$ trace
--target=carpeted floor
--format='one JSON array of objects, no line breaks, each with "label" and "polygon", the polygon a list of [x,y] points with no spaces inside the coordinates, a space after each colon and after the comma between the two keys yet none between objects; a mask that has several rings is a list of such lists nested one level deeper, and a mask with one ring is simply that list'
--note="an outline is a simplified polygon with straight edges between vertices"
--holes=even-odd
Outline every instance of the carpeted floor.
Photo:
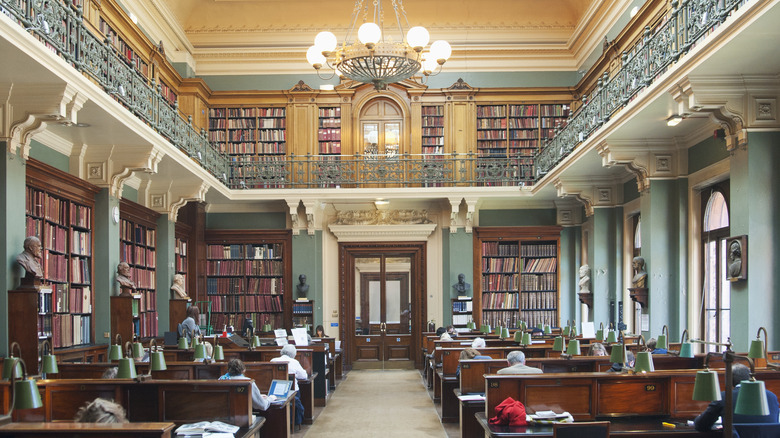
[{"label": "carpeted floor", "polygon": [[342,381],[312,425],[305,432],[305,438],[336,437],[447,437],[433,404],[426,390],[420,383],[420,373],[416,370],[351,370],[346,379]]}]

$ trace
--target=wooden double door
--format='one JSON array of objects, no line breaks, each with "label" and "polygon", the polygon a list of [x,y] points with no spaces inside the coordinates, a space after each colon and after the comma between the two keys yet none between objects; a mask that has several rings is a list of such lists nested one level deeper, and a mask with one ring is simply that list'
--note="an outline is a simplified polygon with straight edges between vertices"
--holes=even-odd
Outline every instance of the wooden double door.
[{"label": "wooden double door", "polygon": [[424,303],[423,270],[422,248],[392,245],[349,247],[346,253],[344,276],[343,307],[345,311],[343,321],[345,339],[350,339],[350,360],[356,367],[368,366],[377,368],[415,366],[413,351],[419,351],[418,340],[425,312]]}]

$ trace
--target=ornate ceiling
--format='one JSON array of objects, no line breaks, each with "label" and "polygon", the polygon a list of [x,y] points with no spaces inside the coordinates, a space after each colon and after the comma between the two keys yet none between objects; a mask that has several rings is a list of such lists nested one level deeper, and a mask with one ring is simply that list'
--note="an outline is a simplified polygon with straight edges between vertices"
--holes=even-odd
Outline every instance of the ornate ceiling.
[{"label": "ornate ceiling", "polygon": [[[163,41],[168,56],[175,62],[188,62],[197,75],[240,74],[290,74],[313,73],[305,59],[305,52],[319,30],[331,30],[342,40],[347,33],[354,4],[351,0],[147,0],[124,2],[127,9],[138,17],[138,24],[154,39]],[[453,45],[453,56],[448,64],[450,71],[527,71],[576,70],[601,43],[605,35],[632,3],[628,0],[406,0],[403,4],[411,25],[423,25],[430,31],[432,39],[446,39]],[[389,0],[384,0],[385,15],[393,20]]]}]

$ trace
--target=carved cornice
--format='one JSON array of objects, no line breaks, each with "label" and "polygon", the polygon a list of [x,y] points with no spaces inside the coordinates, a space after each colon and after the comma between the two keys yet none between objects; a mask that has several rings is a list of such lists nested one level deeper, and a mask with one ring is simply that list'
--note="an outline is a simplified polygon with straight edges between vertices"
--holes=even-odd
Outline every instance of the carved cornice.
[{"label": "carved cornice", "polygon": [[667,140],[645,140],[633,142],[621,142],[617,141],[603,142],[595,147],[602,160],[602,165],[607,168],[615,166],[623,167],[636,177],[638,192],[643,192],[650,187],[650,180],[654,178],[671,178],[679,176],[683,169],[688,167],[679,162],[686,155],[680,153],[677,143]]},{"label": "carved cornice", "polygon": [[339,211],[331,224],[334,225],[397,225],[420,224],[429,224],[433,223],[427,218],[428,210],[352,210],[348,211]]},{"label": "carved cornice", "polygon": [[559,179],[554,180],[554,185],[557,191],[558,196],[562,198],[568,197],[572,197],[583,204],[585,208],[586,216],[593,216],[595,207],[613,207],[621,202],[622,194],[622,185],[612,179],[605,179],[600,181],[597,179]]},{"label": "carved cornice", "polygon": [[430,235],[436,228],[436,224],[430,223],[424,224],[384,225],[341,225],[333,224],[329,225],[329,229],[336,237],[339,242],[380,241],[426,241]]},{"label": "carved cornice", "polygon": [[[204,202],[206,193],[212,186],[204,181],[199,185],[195,184],[178,187],[171,187],[168,191],[156,193],[152,193],[149,200],[150,208],[162,214],[167,214],[170,222],[177,221],[178,211],[190,201],[200,202]],[[171,199],[176,201],[170,202]]]},{"label": "carved cornice", "polygon": [[300,203],[300,199],[291,199],[286,201],[288,208],[291,221],[291,229],[293,235],[298,235],[300,232],[300,223],[298,211],[298,207]]},{"label": "carved cornice", "polygon": [[288,91],[293,92],[310,92],[314,91],[311,87],[306,84],[303,80],[299,80],[299,82]]}]

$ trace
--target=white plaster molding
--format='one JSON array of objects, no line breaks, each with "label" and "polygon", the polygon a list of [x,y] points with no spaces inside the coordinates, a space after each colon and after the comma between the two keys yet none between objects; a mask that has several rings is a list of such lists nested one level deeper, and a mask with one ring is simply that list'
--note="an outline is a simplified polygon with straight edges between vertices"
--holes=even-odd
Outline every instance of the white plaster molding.
[{"label": "white plaster molding", "polygon": [[467,205],[466,221],[465,230],[466,233],[472,233],[474,224],[474,216],[479,202],[479,198],[473,197],[466,197],[464,199]]},{"label": "white plaster molding", "polygon": [[384,242],[391,241],[426,241],[431,234],[436,228],[437,224],[415,224],[393,225],[339,225],[331,224],[328,228],[336,237],[339,242],[349,242],[372,241]]},{"label": "white plaster molding", "polygon": [[448,198],[450,205],[451,209],[450,214],[450,233],[457,233],[457,221],[460,210],[460,205],[462,201],[462,198]]},{"label": "white plaster molding", "polygon": [[563,179],[559,178],[554,181],[558,196],[562,198],[567,197],[572,197],[580,202],[584,205],[587,218],[593,216],[595,207],[613,207],[621,202],[622,196],[622,185],[612,179]]},{"label": "white plaster molding", "polygon": [[181,195],[178,200],[172,203],[168,207],[169,217],[169,221],[176,222],[178,214],[181,208],[191,201],[200,202],[205,202],[205,198],[206,194],[212,185],[204,181],[196,189],[195,191],[187,195]]},{"label": "white plaster molding", "polygon": [[556,224],[562,226],[574,226],[581,225],[583,220],[581,212],[582,211],[580,203],[566,199],[554,201],[556,209]]},{"label": "white plaster molding", "polygon": [[53,133],[51,130],[44,130],[34,135],[33,140],[38,142],[53,150],[66,156],[70,157],[74,149],[74,144],[70,141]]},{"label": "white plaster molding", "polygon": [[316,222],[319,217],[322,210],[321,203],[315,200],[303,200],[307,222],[307,231],[308,235],[315,235],[315,230]]},{"label": "white plaster molding", "polygon": [[298,207],[300,203],[300,200],[296,198],[295,200],[289,199],[285,200],[288,207],[290,217],[291,221],[291,229],[293,235],[300,235],[300,223],[298,211]]},{"label": "white plaster molding", "polygon": [[672,178],[678,177],[683,167],[679,160],[686,154],[680,152],[680,147],[675,141],[665,140],[644,140],[635,142],[623,142],[613,141],[600,143],[597,147],[597,151],[602,160],[603,167],[622,166],[636,177],[638,191],[642,193],[649,188],[651,179]]}]

